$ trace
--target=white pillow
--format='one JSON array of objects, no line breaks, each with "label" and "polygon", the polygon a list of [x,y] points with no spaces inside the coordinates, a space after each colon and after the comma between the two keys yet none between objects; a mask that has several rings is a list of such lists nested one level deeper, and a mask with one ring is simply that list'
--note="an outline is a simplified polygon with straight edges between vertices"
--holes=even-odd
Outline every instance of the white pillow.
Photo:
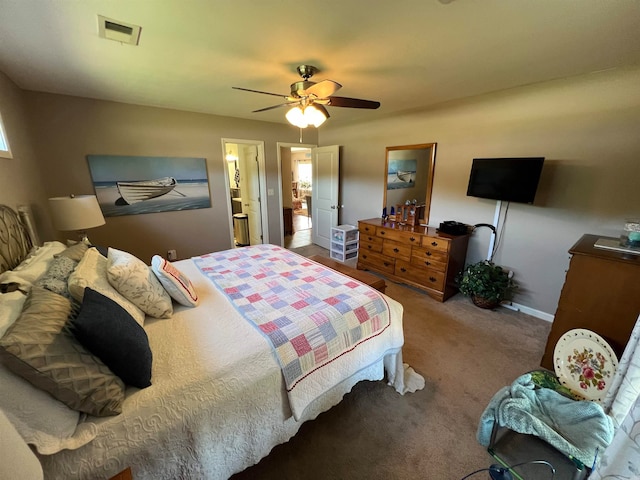
[{"label": "white pillow", "polygon": [[12,270],[0,274],[0,284],[10,283],[14,282],[19,284],[21,289],[28,288],[48,270],[49,266],[55,255],[59,254],[67,248],[63,243],[56,241],[46,242],[43,246],[34,248],[32,252],[25,260]]},{"label": "white pillow", "polygon": [[160,281],[162,285],[172,298],[182,305],[194,307],[198,305],[199,301],[198,295],[189,279],[167,260],[156,254],[152,259],[152,269],[154,273]]},{"label": "white pillow", "polygon": [[96,437],[97,431],[96,425],[92,423],[85,423],[79,424],[80,413],[68,407],[47,393],[35,387],[25,380],[6,369],[4,365],[0,364],[0,408],[7,416],[26,443],[34,446],[40,454],[47,455],[53,454],[65,449],[76,449],[88,443]]},{"label": "white pillow", "polygon": [[108,257],[107,276],[110,283],[117,291],[147,314],[156,318],[170,318],[173,312],[173,307],[171,298],[149,266],[133,255],[110,247],[108,251]]},{"label": "white pillow", "polygon": [[0,295],[0,339],[9,327],[16,321],[22,311],[23,305],[27,296],[23,293],[19,291],[14,291]]},{"label": "white pillow", "polygon": [[68,283],[69,292],[74,299],[81,302],[84,295],[84,288],[89,287],[114,301],[124,308],[142,327],[145,316],[144,312],[114,289],[109,282],[107,276],[107,259],[94,248],[90,248],[84,255],[75,270],[69,278]]}]

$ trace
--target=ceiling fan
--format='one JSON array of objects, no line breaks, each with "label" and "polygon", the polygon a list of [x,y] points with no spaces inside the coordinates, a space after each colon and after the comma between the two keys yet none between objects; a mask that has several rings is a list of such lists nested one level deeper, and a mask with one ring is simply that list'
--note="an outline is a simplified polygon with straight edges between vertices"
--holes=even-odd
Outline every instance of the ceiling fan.
[{"label": "ceiling fan", "polygon": [[297,67],[297,71],[303,80],[295,82],[290,86],[290,94],[286,95],[238,87],[231,87],[240,90],[280,97],[287,101],[283,103],[252,111],[256,113],[282,107],[292,107],[286,115],[289,122],[304,129],[310,124],[317,127],[325,121],[330,115],[324,106],[370,109],[376,109],[380,106],[380,102],[353,98],[333,96],[342,86],[333,80],[323,80],[319,82],[314,82],[309,80],[313,75],[319,72],[319,68],[309,65],[301,65]]}]

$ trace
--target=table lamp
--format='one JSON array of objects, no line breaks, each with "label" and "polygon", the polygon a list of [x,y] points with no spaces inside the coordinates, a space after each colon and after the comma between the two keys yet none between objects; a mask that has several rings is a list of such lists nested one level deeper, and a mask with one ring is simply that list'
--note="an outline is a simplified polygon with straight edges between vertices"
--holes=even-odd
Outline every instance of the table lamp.
[{"label": "table lamp", "polygon": [[77,231],[82,241],[88,244],[90,243],[86,233],[88,229],[100,226],[106,223],[95,195],[71,195],[64,197],[54,197],[48,199],[53,224],[56,229],[62,231]]}]

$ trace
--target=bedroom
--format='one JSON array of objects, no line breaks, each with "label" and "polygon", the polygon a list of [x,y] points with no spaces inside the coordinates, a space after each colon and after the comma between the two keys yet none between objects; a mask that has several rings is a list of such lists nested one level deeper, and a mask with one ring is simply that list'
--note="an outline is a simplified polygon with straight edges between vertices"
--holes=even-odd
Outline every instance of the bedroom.
[{"label": "bedroom", "polygon": [[[640,123],[640,70],[637,54],[637,35],[630,35],[639,20],[635,2],[620,2],[620,21],[625,27],[616,32],[614,19],[600,28],[609,36],[618,33],[627,56],[621,59],[611,52],[600,52],[605,57],[609,54],[617,68],[595,73],[586,73],[440,103],[421,110],[368,121],[365,115],[359,123],[340,122],[337,114],[318,130],[306,129],[304,143],[343,146],[342,187],[344,208],[341,223],[377,216],[381,208],[385,146],[435,141],[438,146],[430,224],[452,219],[472,224],[492,221],[494,202],[466,198],[465,189],[472,157],[543,154],[548,160],[538,203],[512,207],[497,262],[512,267],[523,287],[516,301],[549,321],[556,308],[569,260],[567,250],[584,233],[617,236],[626,216],[638,215],[637,184],[640,173],[638,127]],[[222,194],[220,137],[265,140],[269,188],[277,188],[276,142],[298,143],[300,132],[282,123],[265,123],[254,115],[253,120],[99,100],[21,89],[5,72],[0,78],[0,111],[11,142],[14,160],[1,162],[0,203],[33,205],[43,238],[61,238],[46,219],[46,198],[73,192],[92,193],[85,160],[87,153],[114,153],[149,155],[202,156],[209,160],[213,209],[124,217],[92,231],[91,236],[96,243],[115,244],[144,258],[177,247],[180,259],[228,247],[229,232],[219,227],[220,217],[215,206],[221,204]],[[471,240],[468,261],[484,257],[488,240],[481,232]],[[345,95],[369,97],[364,90],[367,77],[364,73]],[[279,232],[277,205],[269,203],[270,232]],[[263,105],[261,98],[242,97],[246,112]],[[403,73],[429,81],[427,68],[418,72],[407,69]],[[455,1],[439,8],[459,8],[467,2]],[[279,77],[279,84],[286,85],[293,73]],[[537,66],[524,64],[523,77]],[[54,55],[67,56],[72,53],[59,48]],[[230,95],[225,89],[218,94]],[[584,69],[590,72],[603,68]]]}]

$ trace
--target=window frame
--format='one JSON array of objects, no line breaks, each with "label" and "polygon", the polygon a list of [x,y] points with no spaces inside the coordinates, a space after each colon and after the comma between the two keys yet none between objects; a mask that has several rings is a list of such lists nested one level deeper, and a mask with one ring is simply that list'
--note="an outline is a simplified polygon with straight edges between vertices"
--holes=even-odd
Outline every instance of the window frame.
[{"label": "window frame", "polygon": [[2,117],[2,115],[0,112],[0,158],[6,158],[11,159],[13,158],[11,148]]}]

